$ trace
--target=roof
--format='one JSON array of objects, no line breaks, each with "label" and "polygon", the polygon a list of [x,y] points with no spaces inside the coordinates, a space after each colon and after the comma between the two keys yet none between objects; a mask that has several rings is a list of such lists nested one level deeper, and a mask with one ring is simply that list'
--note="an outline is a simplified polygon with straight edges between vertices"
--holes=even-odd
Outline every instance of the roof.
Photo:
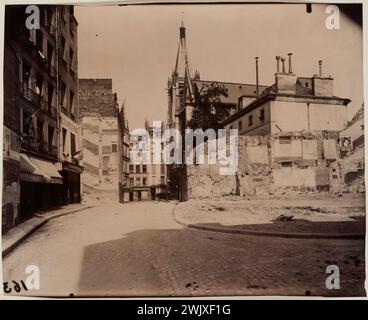
[{"label": "roof", "polygon": [[[224,82],[220,81],[202,80],[192,80],[196,86],[199,91],[205,86],[211,85],[212,83],[216,83],[224,86],[228,93],[228,97],[222,97],[221,100],[223,103],[234,104],[238,104],[238,99],[242,96],[248,96],[257,97],[256,90],[256,85],[252,84],[238,83]],[[259,91],[260,93],[269,86],[259,85]]]},{"label": "roof", "polygon": [[349,121],[344,129],[345,130],[360,120],[364,118],[364,105],[362,105],[350,121]]}]

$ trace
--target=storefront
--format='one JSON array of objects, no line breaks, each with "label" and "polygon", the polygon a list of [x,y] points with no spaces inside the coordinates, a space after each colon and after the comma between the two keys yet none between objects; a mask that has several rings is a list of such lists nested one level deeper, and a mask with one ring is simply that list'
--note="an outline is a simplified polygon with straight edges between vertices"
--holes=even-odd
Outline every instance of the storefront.
[{"label": "storefront", "polygon": [[62,191],[63,179],[53,162],[49,160],[39,158],[32,155],[21,153],[20,156],[20,220],[26,219],[36,212],[48,211],[61,206],[62,204]]},{"label": "storefront", "polygon": [[81,203],[80,184],[80,176],[83,171],[83,167],[79,166],[79,165],[68,162],[63,162],[62,166],[62,170],[61,174],[63,178],[63,204],[77,203]]}]

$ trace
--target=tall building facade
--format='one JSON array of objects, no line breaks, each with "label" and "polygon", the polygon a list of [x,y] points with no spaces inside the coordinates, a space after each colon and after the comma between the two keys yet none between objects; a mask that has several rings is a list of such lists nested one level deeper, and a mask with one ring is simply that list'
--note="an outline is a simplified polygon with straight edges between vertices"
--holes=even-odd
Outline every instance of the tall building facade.
[{"label": "tall building facade", "polygon": [[77,51],[77,22],[74,16],[73,6],[64,6],[60,8],[58,44],[60,48],[58,55],[58,93],[60,108],[60,113],[59,156],[62,163],[62,169],[61,174],[64,181],[63,196],[70,203],[80,202],[81,198],[80,194],[81,192],[80,187],[81,183],[80,179],[83,169],[80,165],[80,161],[82,158],[82,146],[80,142],[80,124],[79,113],[78,90],[78,74]]},{"label": "tall building facade", "polygon": [[[125,201],[165,199],[168,197],[167,182],[167,166],[163,161],[159,164],[153,163],[154,145],[153,138],[154,128],[150,125],[148,121],[145,121],[145,129],[148,133],[150,139],[149,144],[145,144],[148,152],[142,155],[144,160],[149,160],[144,158],[145,154],[149,154],[150,160],[148,161],[144,161],[140,164],[129,162],[129,189],[128,191],[130,197],[126,196]],[[165,145],[163,141],[160,147],[161,153],[163,152]],[[161,132],[165,129],[165,124],[161,123]],[[133,148],[135,141],[130,141],[130,147]]]},{"label": "tall building facade", "polygon": [[[2,229],[5,231],[38,211],[42,211],[68,203],[80,201],[77,183],[71,192],[68,180],[64,178],[65,159],[61,156],[62,126],[62,103],[60,92],[62,77],[60,73],[63,67],[59,58],[60,54],[70,47],[76,48],[77,30],[77,24],[73,12],[73,6],[36,6],[39,10],[40,24],[39,28],[27,28],[25,22],[28,16],[26,12],[26,6],[6,6],[5,13],[4,70],[4,140]],[[69,74],[64,78],[65,92],[70,88],[75,91],[75,82],[77,78],[77,55],[73,56],[74,78]],[[78,146],[78,122],[68,117],[74,124],[76,136],[75,145]],[[83,168],[75,163],[75,171],[78,176]],[[78,102],[76,99],[73,103],[74,112],[78,114]],[[70,100],[66,100],[64,105],[66,109],[70,108]],[[70,31],[70,25],[74,26],[73,32]]]},{"label": "tall building facade", "polygon": [[83,161],[84,171],[82,175],[82,180],[83,196],[89,196],[107,199],[113,201],[118,201],[119,177],[119,154],[118,150],[119,140],[119,111],[116,93],[112,92],[112,79],[79,79],[79,95],[83,145]]}]

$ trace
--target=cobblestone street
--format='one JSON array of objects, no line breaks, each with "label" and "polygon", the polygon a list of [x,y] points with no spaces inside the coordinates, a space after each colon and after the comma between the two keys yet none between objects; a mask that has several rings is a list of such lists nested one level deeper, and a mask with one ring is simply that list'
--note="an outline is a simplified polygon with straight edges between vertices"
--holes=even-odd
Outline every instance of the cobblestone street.
[{"label": "cobblestone street", "polygon": [[[26,265],[37,265],[40,269],[40,290],[25,291],[27,295],[78,296],[151,296],[182,295],[186,296],[239,295],[291,295],[360,296],[365,295],[364,286],[364,240],[354,240],[292,239],[229,234],[187,229],[175,222],[171,216],[175,203],[152,202],[137,202],[127,204],[96,207],[53,220],[40,229],[4,259],[4,281],[24,280]],[[336,264],[340,270],[340,290],[327,290],[325,284],[327,276],[326,266]]]}]

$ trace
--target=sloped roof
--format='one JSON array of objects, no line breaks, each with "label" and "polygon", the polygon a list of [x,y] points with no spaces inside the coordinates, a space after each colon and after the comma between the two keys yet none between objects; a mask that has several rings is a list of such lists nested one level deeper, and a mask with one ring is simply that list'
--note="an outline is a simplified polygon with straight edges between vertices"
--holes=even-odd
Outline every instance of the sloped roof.
[{"label": "sloped roof", "polygon": [[[256,85],[252,84],[236,83],[216,81],[204,80],[192,80],[195,85],[199,91],[204,87],[209,86],[214,83],[224,86],[228,93],[228,97],[222,97],[221,100],[223,103],[232,104],[238,104],[238,99],[242,96],[248,96],[257,97],[256,90]],[[259,85],[259,94],[269,86]]]}]

